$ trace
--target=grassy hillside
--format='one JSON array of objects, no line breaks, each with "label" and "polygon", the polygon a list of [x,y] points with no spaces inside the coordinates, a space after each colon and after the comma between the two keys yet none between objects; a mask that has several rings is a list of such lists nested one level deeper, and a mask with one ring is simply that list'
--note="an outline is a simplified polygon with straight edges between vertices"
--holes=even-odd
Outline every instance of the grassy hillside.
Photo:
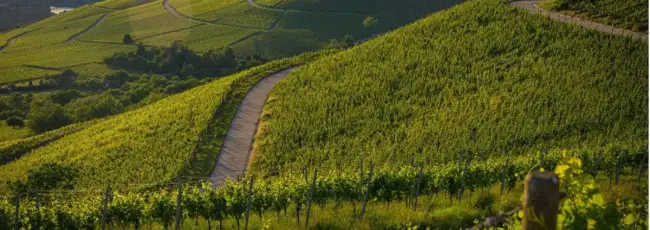
[{"label": "grassy hillside", "polygon": [[[427,14],[447,7],[459,1],[452,1],[442,4],[429,4],[413,0],[411,5],[386,1],[377,6],[372,2],[355,2],[354,7],[349,4],[339,4],[335,13],[333,9],[337,4],[309,7],[310,12],[288,11],[253,7],[243,0],[214,1],[202,0],[171,0],[170,5],[185,17],[174,15],[166,10],[161,1],[144,0],[140,1],[107,0],[91,5],[86,5],[74,10],[0,35],[0,44],[8,41],[15,36],[28,31],[0,53],[0,84],[40,78],[47,74],[53,75],[60,73],[65,69],[83,71],[97,67],[101,72],[107,68],[95,65],[103,58],[116,52],[132,50],[133,46],[121,43],[124,34],[130,34],[136,42],[156,46],[168,46],[174,41],[183,41],[188,47],[201,52],[230,46],[234,48],[236,53],[246,56],[260,55],[272,59],[294,55],[307,51],[320,49],[333,39],[342,40],[345,34],[360,38],[403,25]],[[362,23],[366,16],[375,16],[378,20],[378,24],[370,29],[363,27]],[[69,38],[85,29],[89,31],[73,41],[65,42]],[[362,13],[354,13],[357,9],[366,6],[373,8],[372,12]],[[107,16],[97,27],[90,28],[101,16]],[[335,14],[339,12],[352,12],[352,14]],[[418,13],[414,13],[411,9],[417,9]]]},{"label": "grassy hillside", "polygon": [[79,171],[74,184],[76,189],[94,189],[103,188],[107,179],[115,184],[118,190],[132,190],[155,185],[171,180],[185,168],[190,175],[208,176],[216,161],[222,139],[207,139],[203,137],[208,126],[215,131],[209,135],[223,136],[234,114],[237,103],[227,107],[228,111],[222,111],[220,117],[212,117],[226,100],[240,101],[248,88],[261,78],[272,72],[306,62],[318,57],[321,53],[314,53],[272,62],[235,74],[169,97],[147,106],[108,118],[72,125],[34,137],[2,143],[0,147],[0,159],[12,161],[0,167],[0,192],[7,182],[26,179],[29,170],[37,170],[47,163],[53,163]]},{"label": "grassy hillside", "polygon": [[582,0],[571,1],[563,0],[548,0],[539,5],[543,7],[559,11],[576,16],[603,23],[637,31],[644,32],[648,31],[648,0],[590,0],[592,1]]},{"label": "grassy hillside", "polygon": [[427,158],[437,163],[456,161],[458,153],[478,159],[504,155],[505,151],[515,154],[532,153],[549,149],[570,149],[587,154],[609,151],[616,153],[643,151],[647,143],[648,59],[647,44],[622,37],[610,36],[576,26],[564,24],[518,10],[499,1],[480,0],[470,2],[434,15],[342,53],[319,60],[294,72],[274,89],[266,106],[254,152],[256,159],[253,169],[259,172],[283,171],[298,169],[317,162],[325,167],[340,164],[345,168],[355,168],[361,158],[386,166],[409,164],[413,156],[418,162]]}]

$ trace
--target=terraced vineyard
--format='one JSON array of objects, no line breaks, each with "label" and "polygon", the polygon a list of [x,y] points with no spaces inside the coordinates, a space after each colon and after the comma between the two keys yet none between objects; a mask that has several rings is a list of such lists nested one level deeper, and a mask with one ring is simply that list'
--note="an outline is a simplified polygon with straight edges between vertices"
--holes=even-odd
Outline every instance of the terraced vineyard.
[{"label": "terraced vineyard", "polygon": [[442,12],[346,51],[309,64],[294,72],[271,93],[273,100],[268,103],[256,144],[254,171],[268,173],[278,171],[297,171],[316,162],[332,168],[341,163],[343,168],[356,167],[360,159],[389,167],[394,164],[430,159],[437,162],[453,162],[461,155],[475,160],[503,155],[507,152],[521,154],[559,148],[588,153],[603,152],[602,146],[613,146],[618,152],[634,152],[647,145],[647,93],[648,75],[646,43],[628,38],[610,35],[555,21],[540,15],[533,15],[497,1],[482,0],[467,3],[448,11]]},{"label": "terraced vineyard", "polygon": [[[188,0],[171,0],[169,5],[184,18],[166,10],[161,1],[144,1],[107,0],[93,5],[87,5],[74,10],[0,35],[0,41],[9,41],[12,37],[31,30],[38,29],[38,33],[28,33],[23,35],[0,53],[0,84],[40,78],[47,74],[54,75],[66,69],[84,71],[97,66],[93,62],[101,62],[102,58],[116,52],[130,50],[134,47],[122,43],[122,39],[125,34],[130,34],[136,42],[157,46],[167,46],[174,41],[182,41],[191,48],[200,52],[231,46],[240,54],[246,56],[259,55],[271,58],[285,57],[321,48],[332,39],[340,39],[349,34],[359,38],[402,25],[431,12],[447,7],[451,4],[425,5],[418,7],[423,13],[406,17],[392,17],[391,14],[410,15],[406,8],[394,7],[385,4],[369,13],[346,15],[335,14],[326,6],[321,14],[318,7],[312,7],[310,12],[288,12],[255,7],[243,0],[234,1]],[[365,17],[373,15],[377,12],[387,13],[385,19],[381,18],[379,27],[372,31],[366,30],[362,24]],[[344,9],[348,4],[343,4],[340,11],[351,10],[357,8]],[[77,40],[73,42],[62,42],[67,40]],[[356,6],[372,3],[364,2]],[[285,44],[295,44],[288,48]],[[63,57],[58,57],[63,53],[67,54]]]}]

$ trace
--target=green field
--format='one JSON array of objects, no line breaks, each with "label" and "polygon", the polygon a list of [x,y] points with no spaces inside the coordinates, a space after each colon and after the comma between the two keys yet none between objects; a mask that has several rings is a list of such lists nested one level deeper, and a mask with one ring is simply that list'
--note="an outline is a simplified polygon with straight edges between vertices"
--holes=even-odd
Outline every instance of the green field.
[{"label": "green field", "polygon": [[299,170],[315,162],[333,167],[340,162],[346,168],[355,168],[361,158],[389,167],[409,163],[413,155],[416,160],[430,159],[441,163],[457,160],[457,153],[477,158],[503,155],[507,151],[516,154],[532,153],[546,149],[570,149],[591,154],[601,151],[601,143],[615,148],[615,152],[635,152],[647,144],[648,59],[647,44],[622,37],[610,36],[523,12],[497,1],[475,1],[434,15],[342,53],[319,60],[294,72],[274,89],[266,106],[262,121],[267,124],[258,132],[255,171],[263,172]]}]

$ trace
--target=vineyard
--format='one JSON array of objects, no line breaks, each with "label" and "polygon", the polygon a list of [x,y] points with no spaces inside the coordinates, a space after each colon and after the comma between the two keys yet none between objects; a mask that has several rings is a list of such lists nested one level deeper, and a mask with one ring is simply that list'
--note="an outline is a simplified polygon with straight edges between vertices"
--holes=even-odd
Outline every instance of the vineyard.
[{"label": "vineyard", "polygon": [[552,0],[540,5],[543,7],[567,13],[579,17],[619,27],[647,33],[648,29],[648,1],[628,0],[604,0],[588,1],[580,0],[571,2],[564,0]]},{"label": "vineyard", "polygon": [[[334,210],[342,204],[353,206],[353,219],[363,219],[369,203],[384,204],[387,209],[403,210],[402,205],[406,204],[407,209],[426,209],[425,200],[430,203],[433,197],[442,200],[448,199],[450,205],[463,199],[472,199],[472,193],[489,194],[491,185],[500,184],[499,196],[505,196],[531,169],[552,168],[569,157],[566,152],[551,152],[546,154],[492,159],[470,166],[461,164],[433,165],[425,162],[389,169],[375,168],[372,163],[360,166],[357,172],[322,168],[315,168],[303,174],[283,175],[272,180],[254,180],[257,178],[244,178],[239,181],[232,181],[216,189],[192,177],[189,186],[182,186],[183,180],[168,184],[168,189],[157,192],[135,193],[125,193],[113,190],[110,183],[105,191],[99,189],[63,192],[40,190],[20,190],[0,201],[0,226],[6,229],[15,225],[16,207],[26,207],[19,211],[20,226],[38,226],[42,228],[95,228],[105,223],[123,228],[133,226],[137,229],[145,225],[161,226],[167,229],[174,224],[174,220],[184,220],[186,226],[197,226],[198,221],[223,228],[223,223],[235,221],[238,229],[246,225],[254,214],[261,219],[266,215],[279,221],[280,217],[292,219],[294,214],[298,227],[304,224],[308,227],[312,208],[320,207],[321,213],[327,204],[335,205]],[[613,159],[604,158],[600,165],[587,156],[582,156],[585,163],[582,168],[585,172],[605,174],[608,178],[622,178],[624,173],[640,181],[645,165],[624,164],[619,162],[641,162],[636,158],[645,158],[648,152],[641,152]],[[471,225],[473,219],[481,216],[471,216],[448,227],[460,227]],[[258,228],[267,223],[256,223]],[[21,197],[17,201],[10,197]],[[285,227],[293,224],[283,223]]]},{"label": "vineyard", "polygon": [[[7,183],[25,179],[29,171],[40,169],[47,163],[54,163],[71,167],[79,172],[79,177],[75,178],[75,189],[91,189],[103,187],[106,178],[130,189],[146,188],[171,179],[187,167],[192,158],[207,155],[212,159],[205,162],[213,166],[218,152],[198,152],[196,148],[201,137],[220,105],[232,96],[234,84],[241,84],[244,90],[254,84],[256,80],[272,72],[312,60],[321,54],[315,53],[275,61],[223,78],[180,94],[174,95],[145,107],[99,121],[77,124],[27,139],[8,142],[2,146],[1,156],[4,161],[12,161],[0,168],[1,181],[0,190],[6,190]],[[203,175],[208,175],[212,168],[202,170]],[[221,125],[227,127],[228,121]]]},{"label": "vineyard", "polygon": [[541,15],[533,15],[498,1],[480,0],[466,3],[434,15],[348,50],[313,62],[294,72],[273,90],[262,117],[254,151],[256,158],[252,170],[263,175],[270,175],[277,171],[294,172],[317,162],[325,166],[351,168],[362,158],[387,166],[408,162],[414,158],[418,161],[429,159],[436,162],[454,162],[459,154],[477,161],[509,153],[516,155],[556,149],[566,149],[591,155],[609,149],[617,154],[636,151],[647,147],[648,55],[645,43],[618,36],[613,36],[551,20]]}]

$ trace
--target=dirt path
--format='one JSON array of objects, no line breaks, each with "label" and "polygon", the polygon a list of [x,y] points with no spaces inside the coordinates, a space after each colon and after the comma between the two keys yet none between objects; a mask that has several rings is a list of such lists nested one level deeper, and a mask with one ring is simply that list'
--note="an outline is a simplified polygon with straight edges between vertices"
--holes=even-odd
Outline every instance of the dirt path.
[{"label": "dirt path", "polygon": [[15,36],[9,39],[4,45],[0,46],[0,52],[7,48],[12,44],[19,38],[30,32],[40,29],[41,28],[37,28],[32,30],[26,31]]},{"label": "dirt path", "polygon": [[242,101],[228,130],[218,157],[217,163],[210,177],[213,186],[220,186],[229,178],[235,179],[243,174],[247,169],[259,120],[259,116],[261,115],[263,106],[272,88],[281,80],[285,78],[292,69],[288,69],[283,71],[269,75],[250,88]]},{"label": "dirt path", "polygon": [[647,34],[632,31],[603,24],[569,16],[555,12],[549,11],[536,5],[540,0],[523,0],[521,1],[515,1],[510,3],[510,5],[526,10],[532,13],[537,13],[547,15],[551,18],[555,20],[567,23],[576,24],[585,27],[594,29],[603,32],[611,34],[631,37],[635,39],[641,40],[647,42]]},{"label": "dirt path", "polygon": [[247,26],[237,25],[224,23],[220,23],[215,21],[210,21],[196,18],[185,15],[177,11],[174,7],[170,5],[170,0],[164,0],[163,5],[168,12],[174,16],[188,20],[200,23],[207,24],[218,25],[231,27],[247,29],[260,30],[264,30],[264,28],[251,27]]},{"label": "dirt path", "polygon": [[311,11],[305,10],[285,9],[277,8],[258,4],[253,0],[246,0],[247,3],[253,7],[260,9],[279,12],[283,12],[287,13],[289,11],[300,13],[305,13],[326,14],[332,15],[351,16],[371,16],[375,14],[367,13],[368,14],[362,13],[355,13],[337,12],[333,12]]},{"label": "dirt path", "polygon": [[109,12],[104,14],[101,17],[95,21],[92,25],[68,38],[65,42],[68,42],[76,40],[79,37],[83,35],[92,29],[100,25],[106,18],[111,12]]}]

